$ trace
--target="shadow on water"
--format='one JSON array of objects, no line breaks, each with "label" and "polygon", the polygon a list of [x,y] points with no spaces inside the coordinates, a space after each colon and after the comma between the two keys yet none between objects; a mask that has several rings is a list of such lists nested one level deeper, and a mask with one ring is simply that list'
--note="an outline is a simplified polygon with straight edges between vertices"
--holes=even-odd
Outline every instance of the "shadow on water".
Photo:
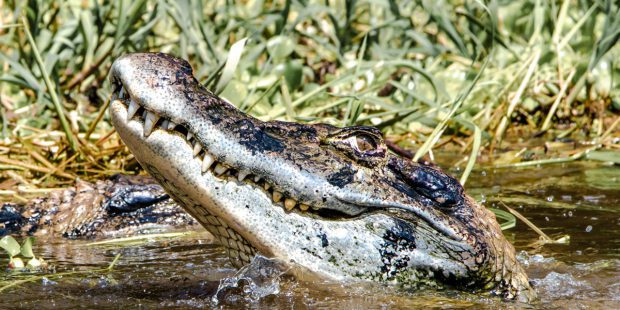
[{"label": "shadow on water", "polygon": [[[468,193],[489,206],[500,208],[500,201],[517,210],[552,237],[570,234],[570,244],[536,245],[537,234],[518,221],[517,227],[504,232],[516,246],[519,256],[539,294],[539,300],[533,305],[506,303],[494,298],[453,291],[402,292],[393,288],[367,284],[349,284],[302,281],[285,276],[270,260],[262,259],[252,264],[250,269],[238,272],[230,265],[222,248],[215,245],[206,233],[165,241],[155,241],[123,247],[86,246],[87,242],[62,240],[40,241],[35,249],[59,271],[106,267],[118,252],[123,256],[113,272],[50,280],[37,281],[0,293],[0,308],[124,308],[128,306],[179,308],[208,307],[235,308],[246,307],[309,308],[419,308],[423,307],[446,308],[620,308],[620,167],[586,163],[575,163],[525,169],[474,171],[467,184]],[[3,257],[0,264],[7,265]]]}]

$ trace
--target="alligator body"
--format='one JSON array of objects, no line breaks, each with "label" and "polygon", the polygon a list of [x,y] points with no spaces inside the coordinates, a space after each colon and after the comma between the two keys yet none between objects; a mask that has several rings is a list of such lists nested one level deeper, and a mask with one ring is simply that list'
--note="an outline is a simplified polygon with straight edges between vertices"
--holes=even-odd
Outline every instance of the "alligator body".
[{"label": "alligator body", "polygon": [[195,220],[176,204],[152,178],[143,176],[131,176],[117,175],[107,180],[91,183],[80,180],[76,181],[75,187],[51,192],[45,197],[32,199],[25,205],[6,203],[0,205],[0,236],[9,234],[77,238],[90,238],[120,236],[140,233],[164,231],[177,228],[197,225]]},{"label": "alligator body", "polygon": [[376,128],[361,126],[340,128],[324,124],[309,125],[277,121],[264,122],[245,114],[207,90],[193,76],[191,67],[186,61],[163,54],[140,53],[126,55],[114,61],[110,76],[114,91],[110,112],[115,127],[123,140],[141,164],[178,202],[224,245],[233,263],[239,266],[246,264],[256,252],[302,267],[300,272],[343,281],[373,281],[398,284],[407,287],[451,287],[473,291],[486,290],[509,299],[531,300],[535,295],[522,268],[516,260],[514,248],[505,239],[493,214],[464,193],[460,184],[453,178],[434,168],[418,164],[388,152],[381,133]]}]

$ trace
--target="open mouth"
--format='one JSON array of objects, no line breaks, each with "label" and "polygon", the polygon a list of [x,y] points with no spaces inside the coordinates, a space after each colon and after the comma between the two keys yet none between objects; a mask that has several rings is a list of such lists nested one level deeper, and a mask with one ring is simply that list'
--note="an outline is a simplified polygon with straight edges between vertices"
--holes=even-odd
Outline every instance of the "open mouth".
[{"label": "open mouth", "polygon": [[146,139],[154,130],[163,130],[170,134],[177,135],[186,141],[194,156],[194,160],[199,161],[202,175],[209,173],[216,178],[223,181],[238,181],[252,186],[257,190],[263,190],[272,200],[274,205],[284,208],[288,212],[300,212],[307,215],[312,215],[327,219],[342,219],[353,218],[354,216],[335,210],[315,207],[298,201],[275,189],[273,185],[264,178],[245,170],[239,169],[220,161],[203,145],[196,138],[194,134],[185,127],[146,109],[133,97],[129,93],[121,83],[114,79],[114,90],[111,101],[120,101],[127,109],[127,122],[134,121],[142,123],[144,136]]},{"label": "open mouth", "polygon": [[282,191],[268,176],[256,174],[248,169],[239,168],[219,160],[218,156],[209,152],[209,148],[202,144],[190,130],[182,124],[178,124],[155,112],[147,109],[135,98],[131,94],[117,77],[112,76],[112,82],[114,89],[111,101],[118,101],[127,108],[127,122],[134,121],[142,124],[144,139],[148,138],[153,131],[160,130],[183,139],[187,144],[188,152],[192,153],[193,157],[201,171],[202,175],[210,174],[214,178],[223,182],[236,182],[252,186],[257,192],[261,191],[272,200],[273,206],[283,208],[288,214],[292,212],[317,219],[341,221],[352,220],[378,213],[382,213],[409,222],[423,221],[450,239],[461,241],[460,237],[449,226],[432,219],[432,215],[411,206],[399,203],[391,204],[387,201],[383,203],[363,205],[359,205],[342,199],[337,198],[341,204],[354,206],[360,212],[350,213],[328,206],[316,206],[287,195],[286,191]]}]

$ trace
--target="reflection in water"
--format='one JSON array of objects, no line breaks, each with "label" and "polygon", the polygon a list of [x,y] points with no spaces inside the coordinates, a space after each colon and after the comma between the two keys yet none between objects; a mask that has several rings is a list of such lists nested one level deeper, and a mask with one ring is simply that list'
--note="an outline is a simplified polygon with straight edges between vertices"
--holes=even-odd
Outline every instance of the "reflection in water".
[{"label": "reflection in water", "polygon": [[[152,241],[124,247],[86,246],[86,241],[48,240],[39,239],[35,249],[59,271],[88,269],[106,267],[118,252],[123,255],[114,272],[59,279],[47,279],[27,284],[0,294],[0,309],[20,307],[29,308],[120,308],[131,306],[178,308],[207,307],[237,308],[245,307],[310,308],[419,308],[424,307],[494,309],[499,308],[520,308],[525,305],[504,302],[484,295],[452,291],[427,291],[409,292],[368,283],[353,284],[296,280],[282,274],[283,270],[269,259],[259,258],[249,267],[238,272],[230,265],[223,249],[213,244],[207,233],[166,241]],[[539,294],[535,308],[620,308],[620,191],[620,167],[579,163],[527,169],[474,172],[467,183],[469,193],[489,206],[501,208],[500,201],[517,210],[552,237],[570,234],[570,244],[536,245],[537,235],[521,223],[505,233],[520,252],[519,256]],[[7,259],[3,257],[0,263],[6,265]]]}]

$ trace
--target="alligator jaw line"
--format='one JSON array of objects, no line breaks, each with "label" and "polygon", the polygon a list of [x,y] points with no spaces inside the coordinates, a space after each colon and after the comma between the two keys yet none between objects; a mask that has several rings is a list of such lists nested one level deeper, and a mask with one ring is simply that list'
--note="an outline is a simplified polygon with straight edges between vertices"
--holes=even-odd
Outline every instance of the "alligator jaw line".
[{"label": "alligator jaw line", "polygon": [[126,91],[122,85],[119,85],[112,98],[117,104],[121,104],[126,108],[127,122],[135,122],[141,124],[144,138],[148,138],[154,131],[161,130],[184,138],[196,161],[200,163],[200,169],[203,174],[208,173],[222,180],[236,180],[253,186],[256,190],[265,191],[268,197],[272,197],[273,204],[284,208],[288,211],[296,210],[302,212],[319,209],[306,204],[300,203],[291,197],[284,197],[265,179],[257,175],[252,175],[247,171],[234,168],[223,162],[217,161],[215,157],[209,153],[207,148],[201,145],[194,134],[185,127],[145,109]]}]

